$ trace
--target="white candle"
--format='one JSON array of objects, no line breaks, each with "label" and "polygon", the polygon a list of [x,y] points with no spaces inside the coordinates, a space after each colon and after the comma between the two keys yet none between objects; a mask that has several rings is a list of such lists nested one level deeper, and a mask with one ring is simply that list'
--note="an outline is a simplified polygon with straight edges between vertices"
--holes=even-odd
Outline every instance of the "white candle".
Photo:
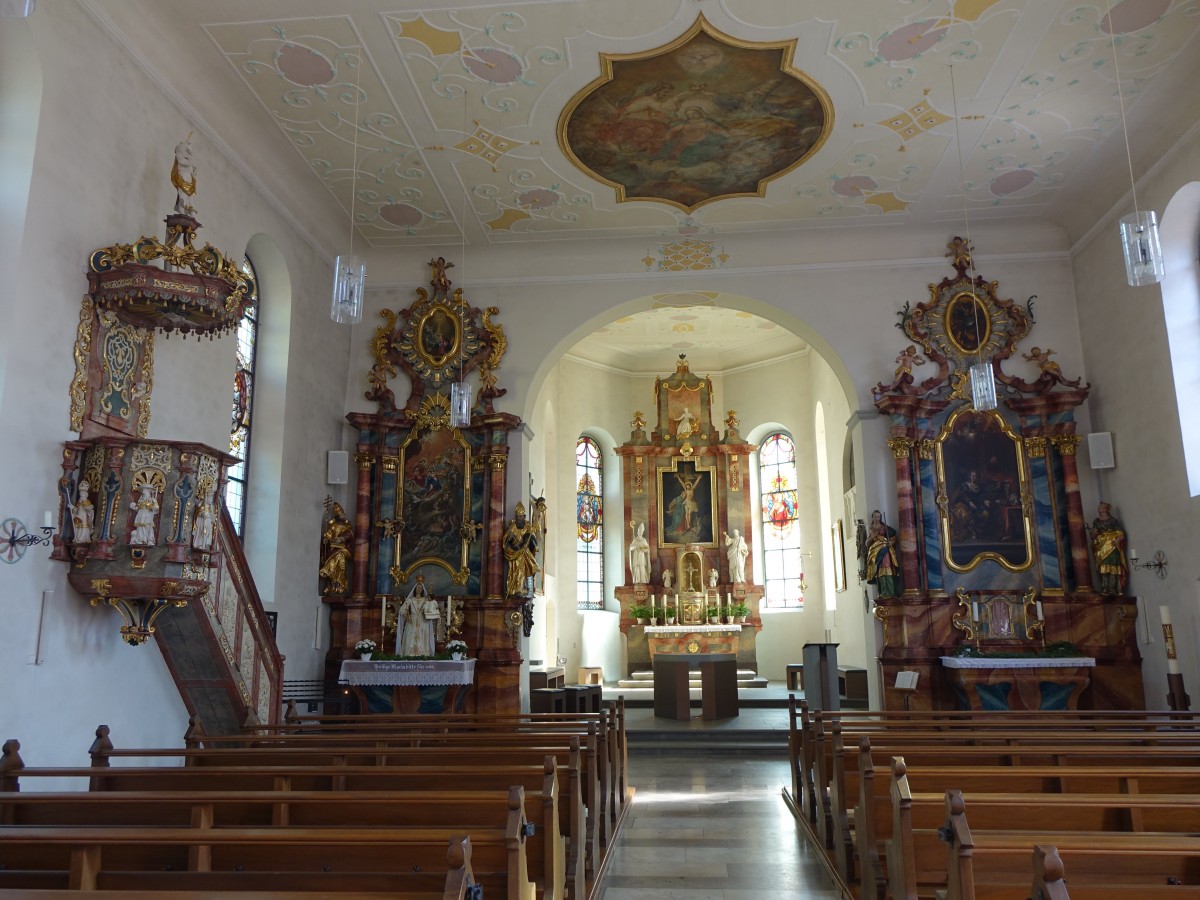
[{"label": "white candle", "polygon": [[1136,560],[1140,558],[1136,549],[1129,549],[1129,559]]},{"label": "white candle", "polygon": [[1176,655],[1176,650],[1169,608],[1165,605],[1160,607],[1160,616],[1164,636],[1164,640],[1167,657],[1167,674],[1179,674],[1181,670]]},{"label": "white candle", "polygon": [[656,598],[654,594],[650,594],[651,606],[652,609],[656,608]]},{"label": "white candle", "polygon": [[51,511],[47,510],[44,513],[44,517],[43,528],[53,528],[53,516]]},{"label": "white candle", "polygon": [[1040,599],[1036,601],[1036,612],[1039,620],[1044,620],[1043,605]]}]

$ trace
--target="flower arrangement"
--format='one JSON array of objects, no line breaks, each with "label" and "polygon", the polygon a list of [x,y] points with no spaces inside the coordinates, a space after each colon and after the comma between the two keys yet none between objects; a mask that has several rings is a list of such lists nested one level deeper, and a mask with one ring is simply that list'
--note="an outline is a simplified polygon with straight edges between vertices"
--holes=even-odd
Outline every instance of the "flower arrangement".
[{"label": "flower arrangement", "polygon": [[465,654],[467,650],[467,644],[463,641],[458,639],[454,639],[447,642],[446,647],[446,651],[452,654],[457,653]]},{"label": "flower arrangement", "polygon": [[360,653],[370,653],[375,651],[378,645],[373,639],[365,638],[357,641],[354,649]]}]

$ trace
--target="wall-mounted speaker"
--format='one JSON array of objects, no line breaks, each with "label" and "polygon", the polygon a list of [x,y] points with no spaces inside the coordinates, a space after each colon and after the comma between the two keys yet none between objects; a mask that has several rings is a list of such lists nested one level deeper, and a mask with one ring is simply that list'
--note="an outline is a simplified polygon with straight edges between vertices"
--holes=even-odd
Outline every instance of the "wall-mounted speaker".
[{"label": "wall-mounted speaker", "polygon": [[336,450],[327,452],[327,484],[334,485],[346,484],[348,481],[349,451]]},{"label": "wall-mounted speaker", "polygon": [[1087,437],[1090,465],[1092,469],[1105,469],[1114,468],[1115,464],[1111,431],[1110,432],[1091,433]]}]

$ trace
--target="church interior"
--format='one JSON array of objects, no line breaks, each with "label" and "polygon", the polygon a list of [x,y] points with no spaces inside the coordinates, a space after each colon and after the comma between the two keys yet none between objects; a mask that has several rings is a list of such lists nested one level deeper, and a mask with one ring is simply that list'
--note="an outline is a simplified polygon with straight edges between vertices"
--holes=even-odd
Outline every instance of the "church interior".
[{"label": "church interior", "polygon": [[605,697],[649,695],[657,655],[733,655],[741,694],[787,684],[808,647],[836,645],[838,665],[861,674],[870,710],[1187,710],[1186,685],[1199,686],[1200,427],[1182,400],[1200,387],[1200,17],[1186,0],[872,0],[851,4],[778,0],[481,0],[459,10],[413,0],[210,0],[3,0],[0,4],[0,259],[9,286],[0,296],[0,409],[6,477],[0,481],[3,727],[39,765],[78,765],[85,738],[103,720],[126,746],[176,747],[195,717],[214,735],[280,719],[288,682],[334,693],[345,660],[467,655],[473,679],[452,703],[465,713],[528,713],[551,668],[603,683]]}]

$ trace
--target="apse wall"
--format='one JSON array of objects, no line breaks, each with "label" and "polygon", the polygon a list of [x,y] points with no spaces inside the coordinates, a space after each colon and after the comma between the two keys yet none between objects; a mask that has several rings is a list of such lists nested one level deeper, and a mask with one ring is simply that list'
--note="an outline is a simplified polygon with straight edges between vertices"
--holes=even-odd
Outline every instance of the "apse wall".
[{"label": "apse wall", "polygon": [[[78,3],[46,3],[24,24],[42,68],[42,100],[20,264],[6,270],[4,329],[9,335],[0,413],[4,478],[0,480],[0,518],[14,516],[37,529],[46,510],[55,510],[63,442],[76,437],[69,427],[69,389],[87,258],[96,248],[163,232],[163,218],[175,201],[170,175],[174,146],[190,133],[197,168],[200,237],[239,260],[253,234],[266,234],[276,243],[294,288],[288,346],[292,358],[285,392],[272,401],[283,405],[283,457],[251,471],[288,480],[277,518],[288,523],[276,561],[275,596],[263,599],[280,613],[281,650],[287,657],[287,673],[301,678],[310,659],[323,482],[323,451],[333,422],[341,416],[348,336],[328,322],[323,287],[327,266],[195,120],[164,94],[124,47],[116,45]],[[66,584],[66,564],[49,560],[47,547],[32,547],[20,561],[0,567],[0,605],[6,625],[0,631],[0,679],[4,684],[4,736],[20,739],[25,760],[32,765],[83,765],[95,726],[108,723],[118,745],[180,746],[188,715],[154,644],[131,648],[120,641],[118,616],[106,607],[92,608]],[[155,368],[149,437],[198,441],[227,448],[235,350],[233,337],[199,341],[155,338]],[[32,659],[40,627],[41,656]],[[0,18],[0,29],[16,23]]]}]

